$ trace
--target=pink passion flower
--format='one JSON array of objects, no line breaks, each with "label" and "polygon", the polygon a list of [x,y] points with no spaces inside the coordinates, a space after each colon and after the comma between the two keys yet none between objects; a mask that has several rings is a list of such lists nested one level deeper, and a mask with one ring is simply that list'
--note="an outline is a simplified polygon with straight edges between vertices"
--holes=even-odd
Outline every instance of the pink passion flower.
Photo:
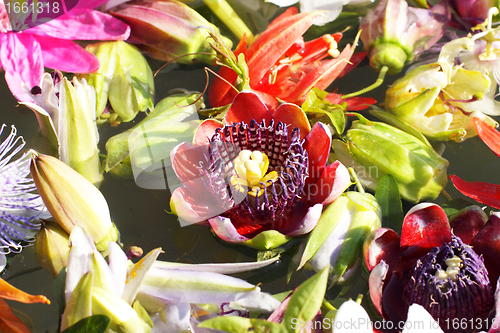
[{"label": "pink passion flower", "polygon": [[416,303],[424,307],[446,332],[470,332],[474,330],[486,331],[493,322],[485,320],[495,305],[494,289],[500,273],[498,258],[500,254],[500,213],[494,213],[489,217],[477,206],[469,206],[451,217],[450,222],[442,207],[429,203],[422,203],[413,207],[404,218],[401,237],[391,229],[383,228],[375,231],[367,237],[363,248],[366,266],[370,272],[369,283],[370,297],[376,310],[384,319],[394,322],[404,321],[410,305]]},{"label": "pink passion flower", "polygon": [[[45,67],[67,72],[84,74],[96,71],[99,67],[99,63],[96,57],[71,40],[124,40],[129,37],[130,31],[128,25],[111,16],[92,9],[106,1],[81,1],[77,6],[62,16],[37,26],[21,31],[14,31],[7,15],[5,4],[1,1],[0,6],[0,62],[5,72],[5,78],[12,93],[18,100],[33,102],[32,97],[24,90],[39,85]],[[16,27],[21,24],[23,22],[16,22]]]},{"label": "pink passion flower", "polygon": [[326,166],[331,144],[331,133],[323,123],[317,123],[311,128],[304,111],[294,104],[283,103],[272,114],[257,94],[246,90],[237,95],[228,111],[224,124],[212,119],[203,122],[195,133],[194,146],[184,142],[173,149],[171,155],[172,166],[183,186],[178,188],[172,193],[171,206],[182,222],[196,223],[208,220],[215,234],[224,241],[231,243],[241,243],[259,249],[269,249],[282,245],[293,237],[304,235],[315,227],[321,215],[323,206],[332,202],[351,184],[348,170],[338,161]]}]

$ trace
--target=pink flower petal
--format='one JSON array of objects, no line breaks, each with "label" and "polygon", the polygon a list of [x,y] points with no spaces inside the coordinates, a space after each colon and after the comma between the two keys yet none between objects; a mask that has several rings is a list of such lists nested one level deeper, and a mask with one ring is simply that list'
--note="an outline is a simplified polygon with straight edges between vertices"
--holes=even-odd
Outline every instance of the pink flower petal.
[{"label": "pink flower petal", "polygon": [[288,236],[295,237],[301,236],[306,234],[310,232],[316,226],[318,222],[322,212],[323,206],[322,204],[316,204],[308,209],[306,214],[302,219],[302,221],[297,221],[295,224],[294,222],[292,230],[284,234]]},{"label": "pink flower petal", "polygon": [[183,226],[204,221],[221,213],[221,208],[214,199],[202,192],[192,192],[183,186],[175,190],[172,194],[170,203],[171,207],[179,217],[181,226]]},{"label": "pink flower petal", "polygon": [[369,276],[369,293],[372,303],[379,315],[383,315],[382,308],[382,298],[383,292],[384,280],[392,275],[389,271],[389,266],[383,261],[382,261],[374,267]]},{"label": "pink flower petal", "polygon": [[31,35],[24,33],[4,33],[0,35],[0,57],[2,60],[2,65],[5,71],[5,78],[10,89],[14,96],[20,101],[33,101],[31,96],[23,90],[22,83],[29,89],[40,84],[41,78],[44,72],[44,68],[41,49],[37,40]]},{"label": "pink flower petal", "polygon": [[84,74],[94,72],[99,68],[99,61],[95,56],[84,49],[73,41],[58,39],[46,36],[36,36],[42,50],[43,61],[45,66],[46,67],[72,73],[79,73]]},{"label": "pink flower petal", "polygon": [[322,205],[326,205],[336,200],[351,184],[350,177],[348,170],[340,161],[335,161],[335,162],[325,167],[319,179],[315,183],[307,185],[303,199],[313,203],[322,203]]},{"label": "pink flower petal", "polygon": [[24,31],[41,36],[50,36],[55,38],[73,40],[126,40],[130,34],[130,29],[128,25],[110,15],[93,10],[88,9],[74,8],[69,13],[41,25]]},{"label": "pink flower petal", "polygon": [[331,134],[328,128],[322,123],[319,122],[314,125],[312,129],[305,138],[305,141],[302,147],[307,150],[309,162],[308,172],[309,176],[306,180],[306,186],[316,182],[320,177],[327,162],[329,155],[331,144]]},{"label": "pink flower petal", "polygon": [[209,222],[213,230],[218,237],[227,242],[232,243],[241,243],[249,240],[250,239],[239,234],[229,218],[223,217],[218,215],[217,217],[209,219]]},{"label": "pink flower petal", "polygon": [[[181,182],[185,185],[189,182],[195,181],[197,179],[201,179],[201,175],[198,168],[201,163],[208,167],[208,162],[205,157],[203,149],[199,146],[193,146],[188,143],[181,143],[171,150],[170,157],[174,171]],[[207,190],[203,187],[197,188],[201,191]],[[200,185],[204,185],[202,181]]]},{"label": "pink flower petal", "polygon": [[370,232],[365,238],[363,245],[363,254],[366,266],[369,272],[382,261],[387,264],[390,270],[394,270],[398,262],[400,250],[400,239],[398,234],[391,229],[385,228],[380,228]]}]

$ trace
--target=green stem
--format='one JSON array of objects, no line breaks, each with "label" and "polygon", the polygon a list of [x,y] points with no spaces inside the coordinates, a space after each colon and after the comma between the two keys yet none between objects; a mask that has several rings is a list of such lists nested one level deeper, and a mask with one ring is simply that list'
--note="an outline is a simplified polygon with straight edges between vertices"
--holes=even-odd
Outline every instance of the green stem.
[{"label": "green stem", "polygon": [[323,302],[322,304],[326,309],[330,311],[331,310],[337,310],[336,308],[332,306],[329,302],[324,299],[323,298]]},{"label": "green stem", "polygon": [[364,189],[357,176],[353,168],[351,167],[347,169],[349,170],[349,172],[355,183],[358,189],[358,192],[363,193],[365,193]]},{"label": "green stem", "polygon": [[389,67],[387,66],[383,66],[380,71],[379,75],[376,81],[371,85],[363,89],[356,92],[345,95],[342,96],[343,99],[357,96],[363,94],[372,90],[380,86],[383,82],[386,74],[389,69]]},{"label": "green stem", "polygon": [[248,42],[251,43],[254,38],[253,34],[250,30],[233,9],[225,0],[203,0],[204,3],[214,12],[217,17],[222,20],[227,27],[235,34],[238,39],[240,39],[246,34]]},{"label": "green stem", "polygon": [[360,293],[357,297],[356,302],[356,304],[357,302],[360,306],[363,298],[363,295],[361,294]]}]

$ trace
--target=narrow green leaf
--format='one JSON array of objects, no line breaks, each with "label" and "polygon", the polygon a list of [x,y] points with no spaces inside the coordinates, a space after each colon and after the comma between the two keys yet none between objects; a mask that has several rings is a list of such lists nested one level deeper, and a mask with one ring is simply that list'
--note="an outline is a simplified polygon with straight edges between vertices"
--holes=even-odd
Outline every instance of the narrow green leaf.
[{"label": "narrow green leaf", "polygon": [[103,333],[107,331],[111,321],[109,317],[105,315],[95,315],[82,319],[75,324],[63,331],[62,333]]},{"label": "narrow green leaf", "polygon": [[397,183],[393,176],[390,174],[386,174],[379,182],[375,194],[375,196],[381,207],[382,211],[382,226],[393,229],[395,231],[399,234],[401,233],[402,224],[404,216],[401,200]]},{"label": "narrow green leaf", "polygon": [[296,323],[311,321],[317,314],[322,304],[326,290],[330,266],[328,266],[301,284],[292,295],[284,315],[282,324],[284,325],[288,332],[298,332],[300,329]]}]

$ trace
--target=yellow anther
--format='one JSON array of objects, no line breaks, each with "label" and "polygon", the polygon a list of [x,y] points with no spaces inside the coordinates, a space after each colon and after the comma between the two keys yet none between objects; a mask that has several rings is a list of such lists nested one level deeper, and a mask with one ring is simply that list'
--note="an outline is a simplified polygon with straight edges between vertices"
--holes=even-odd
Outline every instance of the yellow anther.
[{"label": "yellow anther", "polygon": [[233,162],[236,174],[231,179],[231,183],[238,191],[242,192],[245,190],[245,186],[249,188],[248,190],[250,195],[257,195],[258,189],[262,189],[268,186],[279,177],[278,176],[277,172],[273,171],[266,175],[269,165],[269,160],[266,154],[259,151],[242,150],[238,155]]}]

